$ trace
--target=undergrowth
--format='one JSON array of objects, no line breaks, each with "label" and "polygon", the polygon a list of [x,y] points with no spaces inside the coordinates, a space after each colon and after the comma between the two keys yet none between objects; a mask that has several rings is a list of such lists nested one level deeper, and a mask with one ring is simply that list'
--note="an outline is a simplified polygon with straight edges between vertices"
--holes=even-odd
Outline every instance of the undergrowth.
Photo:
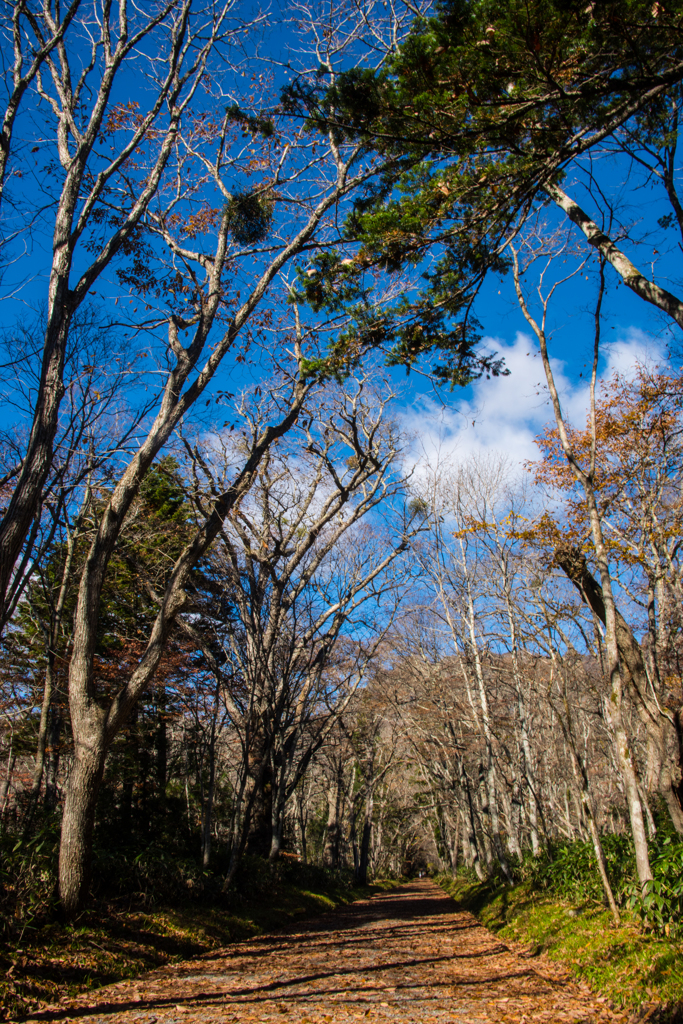
[{"label": "undergrowth", "polygon": [[211,871],[203,870],[194,858],[170,847],[152,844],[136,855],[103,846],[95,851],[92,891],[88,908],[76,921],[67,923],[60,919],[56,890],[58,830],[47,824],[25,839],[5,837],[0,841],[2,859],[0,867],[0,924],[4,935],[0,953],[0,1020],[15,1020],[47,1004],[67,1001],[81,992],[139,975],[155,967],[192,957],[231,942],[279,928],[300,917],[312,916],[355,899],[369,891],[354,889],[351,873],[306,866],[286,856],[273,867],[260,858],[246,857],[229,892],[222,891],[226,867],[219,855]]},{"label": "undergrowth", "polygon": [[[626,833],[606,834],[601,839],[611,886],[618,906],[629,909],[639,917],[645,927],[672,938],[680,935],[683,924],[683,838],[674,831],[667,816],[659,815],[657,833],[649,842],[650,863],[653,877],[644,894],[638,882],[632,838]],[[517,881],[529,882],[534,890],[550,892],[565,899],[602,905],[605,900],[591,842],[574,841],[554,845],[538,858],[527,855],[515,871]]]},{"label": "undergrowth", "polygon": [[649,846],[654,879],[643,900],[637,882],[632,842],[626,833],[602,836],[611,885],[620,910],[621,924],[616,927],[605,903],[591,843],[578,842],[558,844],[537,858],[528,856],[515,867],[515,885],[506,885],[499,875],[480,883],[468,872],[454,878],[443,875],[437,880],[462,906],[476,914],[484,925],[505,939],[520,941],[562,963],[618,1007],[659,1022],[683,1022],[683,953],[679,941],[683,920],[683,843],[664,821]]}]

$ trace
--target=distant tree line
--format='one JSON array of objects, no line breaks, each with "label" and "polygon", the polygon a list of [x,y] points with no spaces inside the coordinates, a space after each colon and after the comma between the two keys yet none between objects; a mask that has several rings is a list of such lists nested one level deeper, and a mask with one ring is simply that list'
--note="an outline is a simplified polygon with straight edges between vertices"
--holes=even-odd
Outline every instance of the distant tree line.
[{"label": "distant tree line", "polygon": [[[619,916],[603,836],[628,829],[641,895],[658,883],[651,853],[662,813],[675,834],[683,833],[680,639],[681,393],[676,346],[683,313],[676,277],[683,227],[677,142],[683,68],[681,12],[674,3],[451,0],[438,6],[367,3],[353,12],[297,7],[290,62],[258,49],[275,20],[233,0],[160,0],[144,5],[22,0],[0,11],[5,77],[1,159],[4,416],[0,443],[0,624],[3,630],[0,814],[6,843],[28,842],[44,828],[59,828],[58,884],[62,910],[73,917],[88,901],[93,849],[103,842],[133,851],[170,843],[209,868],[219,856],[226,886],[244,855],[297,856],[353,867],[358,879],[432,862],[512,879],[517,865],[573,835],[590,841],[606,899]],[[392,416],[394,367],[426,373],[434,386],[457,387],[508,371],[486,341],[477,315],[492,279],[507,287],[538,346],[553,423],[539,440],[541,457],[526,488],[505,461],[418,462]],[[671,342],[671,364],[599,382],[609,302],[623,284]],[[554,362],[563,288],[581,296],[589,338],[587,423],[568,422]],[[639,183],[656,195],[651,218],[634,225],[623,195]]]}]

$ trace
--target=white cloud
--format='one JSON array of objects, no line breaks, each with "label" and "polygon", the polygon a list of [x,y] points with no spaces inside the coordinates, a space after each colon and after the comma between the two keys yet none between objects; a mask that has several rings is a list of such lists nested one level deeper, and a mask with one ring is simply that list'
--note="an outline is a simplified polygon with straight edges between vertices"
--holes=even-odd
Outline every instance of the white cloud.
[{"label": "white cloud", "polygon": [[[513,467],[521,468],[525,461],[539,458],[534,438],[553,417],[538,347],[531,337],[520,332],[510,345],[498,339],[487,339],[489,346],[505,358],[510,376],[475,381],[469,398],[458,400],[457,392],[443,394],[445,404],[441,405],[434,397],[423,396],[405,409],[402,417],[403,425],[415,437],[414,449],[416,457],[434,466],[436,462],[464,461],[475,454],[504,453]],[[658,364],[666,359],[659,343],[633,327],[604,347],[600,376],[603,381],[617,371],[627,376],[632,373],[637,363]],[[581,370],[583,377],[571,379],[562,360],[553,360],[553,368],[565,415],[568,421],[580,427],[585,423],[588,406],[588,384],[586,377],[591,367]]]}]

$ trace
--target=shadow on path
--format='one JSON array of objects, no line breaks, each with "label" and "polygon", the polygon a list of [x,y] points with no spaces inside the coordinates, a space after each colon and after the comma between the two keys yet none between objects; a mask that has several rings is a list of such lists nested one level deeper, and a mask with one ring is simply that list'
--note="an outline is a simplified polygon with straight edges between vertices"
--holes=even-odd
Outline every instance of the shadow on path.
[{"label": "shadow on path", "polygon": [[149,974],[132,982],[126,982],[82,996],[67,1005],[47,1009],[29,1018],[36,1021],[91,1020],[98,1024],[141,1021],[190,1024],[194,1021],[261,1021],[276,1020],[325,1024],[370,1019],[409,1022],[456,1021],[481,1022],[574,1021],[610,1022],[623,1019],[568,982],[561,969],[517,954],[495,938],[429,880],[420,880],[270,935],[255,938]]}]

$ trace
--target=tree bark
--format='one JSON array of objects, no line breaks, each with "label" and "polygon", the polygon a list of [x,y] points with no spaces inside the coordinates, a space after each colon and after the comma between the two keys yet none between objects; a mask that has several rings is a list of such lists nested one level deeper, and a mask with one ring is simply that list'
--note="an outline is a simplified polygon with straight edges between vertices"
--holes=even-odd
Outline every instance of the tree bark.
[{"label": "tree bark", "polygon": [[371,789],[366,795],[363,820],[363,824],[356,877],[357,882],[361,885],[366,886],[367,884],[371,836],[372,832],[372,821],[374,806],[374,794]]},{"label": "tree bark", "polygon": [[615,925],[620,926],[620,917],[609,878],[606,860],[595,818],[594,807],[590,792],[588,776],[584,760],[580,757],[576,746],[568,702],[564,699],[566,720],[566,725],[560,713],[558,719],[569,748],[575,772],[581,788],[581,798],[584,815],[587,821],[605,897],[610,908]]},{"label": "tree bark", "polygon": [[52,652],[48,652],[48,657],[45,674],[43,698],[39,726],[33,776],[26,817],[26,829],[30,826],[35,809],[38,803],[44,773],[49,723],[51,715],[53,693],[54,659]]},{"label": "tree bark", "polygon": [[75,740],[80,748],[72,766],[62,820],[59,871],[60,897],[66,913],[71,919],[83,909],[88,896],[91,874],[92,845],[96,803],[104,772],[105,752],[101,729],[91,729],[88,739]]},{"label": "tree bark", "polygon": [[45,777],[45,804],[46,810],[51,811],[56,808],[58,799],[57,785],[60,757],[61,734],[63,719],[63,706],[60,700],[54,701],[51,706],[46,753],[47,759]]},{"label": "tree bark", "polygon": [[472,865],[480,881],[485,881],[487,874],[482,865],[476,829],[475,811],[470,783],[461,757],[458,761],[461,784],[466,796],[467,809],[465,815],[465,830],[472,858]]},{"label": "tree bark", "polygon": [[[648,739],[648,767],[646,787],[649,791],[658,791],[665,801],[673,824],[678,832],[683,833],[683,811],[671,769],[671,760],[668,749],[667,734],[674,736],[675,730],[671,723],[648,694],[648,681],[645,663],[640,645],[620,612],[615,608],[617,645],[625,683],[632,694],[637,711],[645,729]],[[563,544],[555,548],[554,561],[562,569],[599,620],[605,625],[606,614],[602,588],[592,575],[582,552],[574,546]],[[681,775],[681,752],[677,737],[675,743],[677,766]]]},{"label": "tree bark", "polygon": [[10,742],[5,779],[0,790],[0,823],[4,823],[5,816],[7,808],[11,781],[16,761],[16,751],[13,743],[14,738],[12,734]]},{"label": "tree bark", "polygon": [[215,787],[215,738],[213,735],[208,747],[209,775],[204,802],[202,820],[202,864],[205,869],[209,868],[211,853],[211,841]]},{"label": "tree bark", "polygon": [[328,815],[323,853],[323,864],[328,867],[335,868],[339,867],[340,844],[340,825],[339,821],[340,799],[340,782],[339,777],[336,773],[328,788]]},{"label": "tree bark", "polygon": [[287,787],[286,786],[286,760],[284,755],[273,794],[271,808],[271,840],[268,858],[271,864],[278,860],[282,851]]},{"label": "tree bark", "polygon": [[582,209],[578,204],[556,185],[546,187],[547,192],[553,200],[582,231],[590,245],[597,249],[610,263],[628,287],[644,300],[662,310],[683,327],[683,302],[677,297],[648,279],[628,258]]}]

